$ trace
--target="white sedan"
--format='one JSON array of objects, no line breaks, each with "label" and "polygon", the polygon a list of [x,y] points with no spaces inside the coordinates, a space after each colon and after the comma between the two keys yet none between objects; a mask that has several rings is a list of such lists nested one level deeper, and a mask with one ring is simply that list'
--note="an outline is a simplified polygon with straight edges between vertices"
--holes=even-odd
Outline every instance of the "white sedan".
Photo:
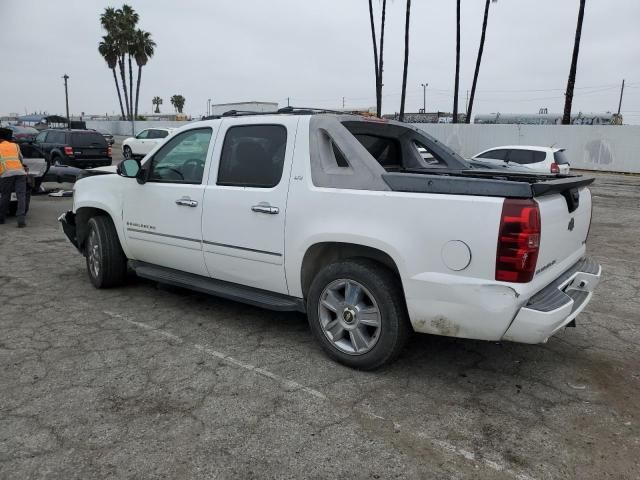
[{"label": "white sedan", "polygon": [[163,142],[166,137],[170,135],[173,129],[169,128],[151,128],[140,131],[135,137],[130,137],[123,141],[122,148],[122,153],[125,158],[142,158],[160,143]]},{"label": "white sedan", "polygon": [[481,152],[472,157],[472,160],[476,160],[486,164],[494,164],[497,166],[503,166],[506,164],[511,164],[529,170],[540,172],[560,174],[568,174],[570,170],[569,161],[564,153],[565,149],[561,148],[533,146],[505,146],[495,147]]}]

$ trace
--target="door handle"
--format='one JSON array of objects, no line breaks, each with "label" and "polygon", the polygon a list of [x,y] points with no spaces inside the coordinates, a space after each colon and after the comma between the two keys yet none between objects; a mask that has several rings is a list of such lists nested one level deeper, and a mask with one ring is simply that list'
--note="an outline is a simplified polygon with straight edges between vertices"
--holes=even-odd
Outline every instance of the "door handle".
[{"label": "door handle", "polygon": [[180,206],[196,207],[199,203],[195,200],[193,200],[188,197],[183,197],[175,201],[176,204]]},{"label": "door handle", "polygon": [[254,212],[259,213],[270,214],[274,215],[279,213],[279,208],[277,207],[271,206],[267,203],[266,202],[262,202],[257,205],[252,206],[251,209]]}]

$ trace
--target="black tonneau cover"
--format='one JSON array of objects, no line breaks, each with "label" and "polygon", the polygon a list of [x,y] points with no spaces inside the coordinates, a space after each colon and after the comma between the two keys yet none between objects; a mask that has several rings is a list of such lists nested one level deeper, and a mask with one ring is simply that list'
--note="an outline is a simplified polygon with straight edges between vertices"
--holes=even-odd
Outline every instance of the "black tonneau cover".
[{"label": "black tonneau cover", "polygon": [[557,193],[567,196],[569,192],[593,183],[596,178],[580,176],[561,176],[541,175],[522,173],[499,173],[489,170],[485,171],[475,170],[445,171],[440,172],[424,170],[416,170],[400,172],[389,172],[382,175],[383,180],[393,191],[444,194],[486,196],[510,198],[530,198]]}]

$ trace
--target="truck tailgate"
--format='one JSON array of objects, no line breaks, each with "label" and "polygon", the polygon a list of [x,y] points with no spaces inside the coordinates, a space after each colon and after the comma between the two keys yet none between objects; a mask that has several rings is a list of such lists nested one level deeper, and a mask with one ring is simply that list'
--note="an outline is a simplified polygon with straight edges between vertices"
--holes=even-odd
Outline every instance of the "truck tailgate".
[{"label": "truck tailgate", "polygon": [[591,215],[591,194],[588,188],[583,187],[576,190],[573,198],[567,199],[565,195],[558,193],[536,197],[540,209],[541,225],[540,249],[534,278],[543,273],[551,274],[556,270],[559,275],[566,264],[565,260],[583,250],[590,225]]}]

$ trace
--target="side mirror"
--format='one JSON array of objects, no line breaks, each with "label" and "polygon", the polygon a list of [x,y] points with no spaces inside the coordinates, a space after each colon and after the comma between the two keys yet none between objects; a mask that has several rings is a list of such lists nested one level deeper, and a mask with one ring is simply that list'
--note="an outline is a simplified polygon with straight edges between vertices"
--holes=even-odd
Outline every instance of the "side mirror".
[{"label": "side mirror", "polygon": [[117,171],[118,175],[128,178],[137,178],[138,174],[141,169],[141,167],[138,161],[133,159],[126,159],[119,163],[117,167]]}]

